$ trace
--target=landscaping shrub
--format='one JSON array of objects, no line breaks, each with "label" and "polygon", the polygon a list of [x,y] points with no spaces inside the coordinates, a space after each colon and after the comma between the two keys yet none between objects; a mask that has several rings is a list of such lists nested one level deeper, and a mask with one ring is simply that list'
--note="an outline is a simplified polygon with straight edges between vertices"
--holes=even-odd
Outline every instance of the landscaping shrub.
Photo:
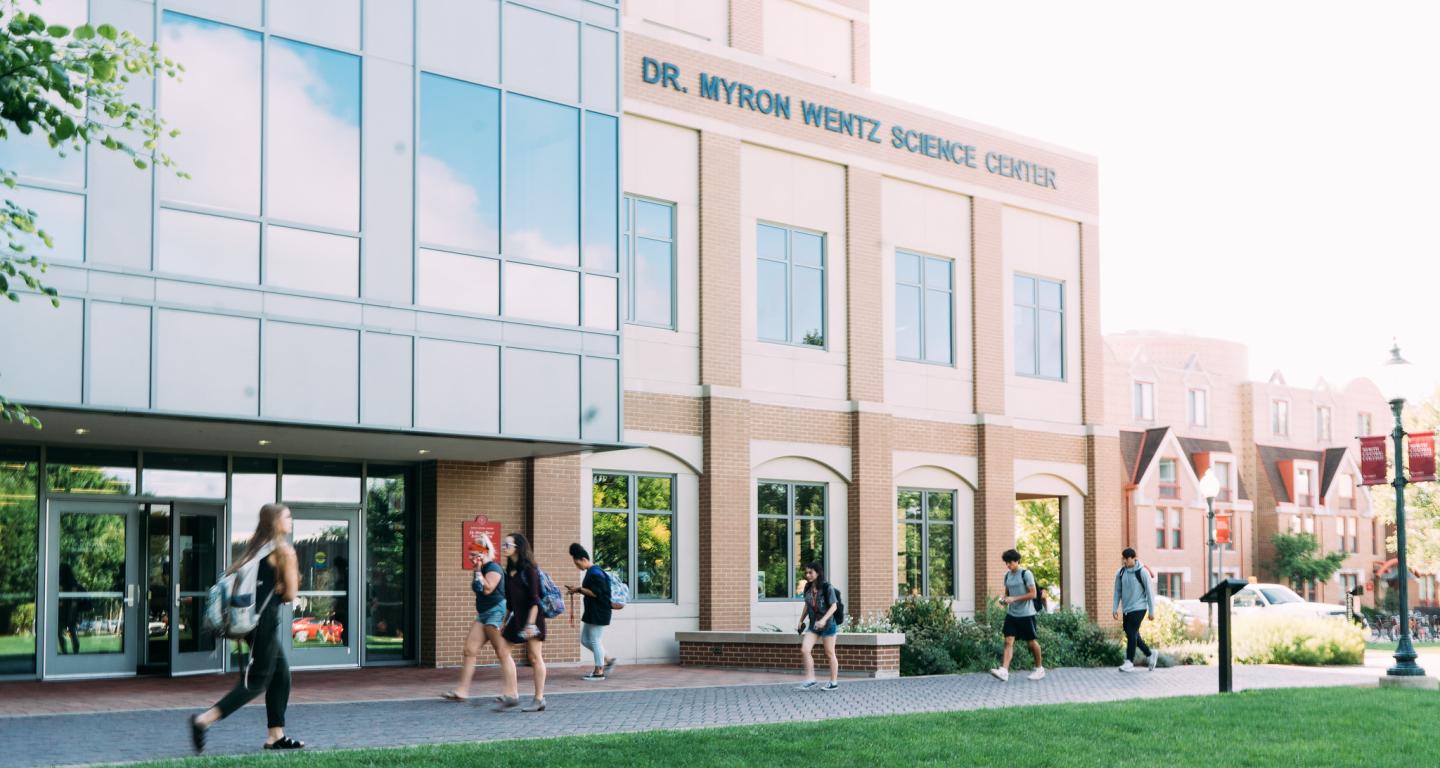
[{"label": "landscaping shrub", "polygon": [[1350,622],[1330,617],[1249,615],[1236,618],[1233,626],[1232,647],[1235,661],[1242,664],[1345,665],[1362,663],[1365,647],[1364,632],[1360,627]]},{"label": "landscaping shrub", "polygon": [[[948,602],[942,599],[910,597],[899,601],[891,608],[890,619],[896,631],[904,631],[908,640],[901,650],[901,672],[902,676],[984,671],[997,666],[1002,654],[1004,609],[992,600],[980,621],[967,618],[955,618]],[[1038,633],[1047,666],[1119,666],[1124,650],[1106,631],[1091,623],[1083,612],[1066,610],[1041,614],[1038,619]],[[1022,643],[1015,651],[1012,668],[1019,670],[1029,669],[1034,665],[1028,649]]]},{"label": "landscaping shrub", "polygon": [[951,601],[942,597],[908,596],[891,604],[889,615],[890,621],[897,630],[907,633],[918,630],[947,630],[955,626],[958,620],[954,613]]},{"label": "landscaping shrub", "polygon": [[1198,633],[1192,633],[1185,624],[1185,615],[1168,602],[1158,602],[1153,620],[1147,619],[1141,626],[1141,636],[1147,645],[1158,648],[1168,648],[1185,644],[1197,639]]}]

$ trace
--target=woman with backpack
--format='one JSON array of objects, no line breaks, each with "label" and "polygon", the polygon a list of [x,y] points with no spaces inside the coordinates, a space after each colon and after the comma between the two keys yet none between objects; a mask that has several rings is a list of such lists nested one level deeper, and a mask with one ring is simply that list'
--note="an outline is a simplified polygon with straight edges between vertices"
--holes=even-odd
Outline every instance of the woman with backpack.
[{"label": "woman with backpack", "polygon": [[211,708],[190,718],[191,737],[196,753],[204,750],[207,729],[218,720],[224,719],[264,691],[268,734],[263,747],[268,750],[288,750],[304,748],[304,743],[284,735],[285,717],[291,683],[285,641],[279,617],[281,604],[292,602],[297,595],[299,583],[298,561],[294,549],[286,538],[293,526],[290,508],[273,503],[262,506],[257,527],[244,553],[227,572],[234,572],[259,558],[255,598],[261,605],[258,626],[247,639],[251,654],[241,678],[230,692]]},{"label": "woman with backpack", "polygon": [[583,600],[582,628],[580,639],[582,646],[591,651],[594,658],[593,671],[582,678],[587,681],[604,681],[615,663],[615,659],[604,655],[602,637],[605,627],[611,623],[613,611],[609,576],[598,566],[591,561],[589,553],[578,543],[571,543],[569,550],[576,568],[583,573],[581,585],[577,587],[566,585],[567,594],[582,594]]},{"label": "woman with backpack", "polygon": [[442,694],[442,698],[452,701],[464,701],[468,699],[469,687],[481,649],[488,643],[494,650],[501,669],[503,694],[498,700],[502,703],[518,704],[517,675],[509,644],[501,634],[506,612],[505,571],[497,562],[493,543],[487,534],[482,540],[480,549],[469,553],[474,574],[471,587],[475,594],[476,619],[468,631],[463,648],[463,659],[459,682],[456,687]]},{"label": "woman with backpack", "polygon": [[[522,711],[537,712],[545,710],[544,688],[546,669],[543,657],[543,644],[545,637],[545,616],[541,609],[542,591],[540,571],[534,560],[529,541],[521,533],[512,533],[503,539],[502,552],[506,558],[506,596],[508,616],[501,634],[511,644],[526,647],[534,675],[534,699]],[[518,694],[515,700],[502,699],[496,711],[510,709],[518,704]]]},{"label": "woman with backpack", "polygon": [[[843,617],[836,617],[839,600],[836,590],[825,579],[822,565],[818,561],[805,564],[804,611],[796,632],[802,633],[801,653],[806,680],[796,690],[812,690],[816,685],[812,652],[817,638],[822,640],[829,667],[829,682],[820,690],[831,691],[838,689],[838,661],[835,649],[838,623]],[[809,629],[805,630],[805,622],[808,617]]]}]

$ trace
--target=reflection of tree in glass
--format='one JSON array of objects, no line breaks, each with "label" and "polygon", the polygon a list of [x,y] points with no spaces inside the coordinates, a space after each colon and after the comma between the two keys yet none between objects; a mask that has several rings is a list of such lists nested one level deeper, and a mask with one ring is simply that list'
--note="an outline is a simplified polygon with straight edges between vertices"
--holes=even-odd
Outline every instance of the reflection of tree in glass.
[{"label": "reflection of tree in glass", "polygon": [[1059,499],[1049,499],[1016,501],[1016,549],[1022,554],[1022,566],[1030,570],[1041,589],[1061,588],[1060,515]]},{"label": "reflection of tree in glass", "polygon": [[34,633],[34,592],[37,573],[37,467],[33,462],[0,461],[0,594],[8,597],[0,597],[0,637]]},{"label": "reflection of tree in glass", "polygon": [[760,519],[758,527],[758,546],[761,596],[768,598],[783,598],[788,596],[787,555],[786,533],[788,525],[785,519]]},{"label": "reflection of tree in glass", "polygon": [[367,645],[372,653],[380,646],[391,651],[402,650],[392,642],[370,642],[369,638],[403,638],[408,628],[408,613],[405,606],[406,564],[405,550],[407,526],[404,475],[387,477],[370,477],[366,496],[367,574],[367,612],[368,620]]},{"label": "reflection of tree in glass", "polygon": [[133,492],[133,470],[126,470],[118,468],[57,464],[47,464],[47,481],[50,491],[58,493],[78,492],[126,495]]},{"label": "reflection of tree in glass", "polygon": [[637,593],[643,597],[657,599],[670,599],[672,594],[671,554],[672,550],[670,516],[641,514],[637,518]]}]

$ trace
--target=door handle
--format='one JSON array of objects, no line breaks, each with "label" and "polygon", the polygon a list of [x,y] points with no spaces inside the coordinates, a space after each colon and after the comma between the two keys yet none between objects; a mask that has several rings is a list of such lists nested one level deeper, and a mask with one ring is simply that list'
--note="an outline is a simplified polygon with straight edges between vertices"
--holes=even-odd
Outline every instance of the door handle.
[{"label": "door handle", "polygon": [[174,609],[178,610],[180,606],[181,591],[180,587],[177,583],[174,587]]},{"label": "door handle", "polygon": [[126,594],[125,599],[124,599],[126,607],[132,607],[136,604],[138,593],[138,585],[132,583],[127,585]]}]

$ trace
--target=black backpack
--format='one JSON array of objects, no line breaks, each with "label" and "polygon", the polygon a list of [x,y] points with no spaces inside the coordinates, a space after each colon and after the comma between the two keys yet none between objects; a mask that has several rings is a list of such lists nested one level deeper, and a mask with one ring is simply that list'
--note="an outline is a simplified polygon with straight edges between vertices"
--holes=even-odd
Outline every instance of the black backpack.
[{"label": "black backpack", "polygon": [[1032,600],[1032,605],[1037,614],[1047,612],[1047,603],[1044,591],[1035,578],[1032,572],[1023,569],[1022,573],[1029,574],[1031,580],[1035,585],[1036,591],[1036,595]]},{"label": "black backpack", "polygon": [[[841,592],[832,585],[827,584],[828,592],[833,592],[834,596],[834,600],[835,610],[831,617],[831,622],[837,627],[845,622],[845,609]],[[826,610],[830,607],[827,603]]]}]

